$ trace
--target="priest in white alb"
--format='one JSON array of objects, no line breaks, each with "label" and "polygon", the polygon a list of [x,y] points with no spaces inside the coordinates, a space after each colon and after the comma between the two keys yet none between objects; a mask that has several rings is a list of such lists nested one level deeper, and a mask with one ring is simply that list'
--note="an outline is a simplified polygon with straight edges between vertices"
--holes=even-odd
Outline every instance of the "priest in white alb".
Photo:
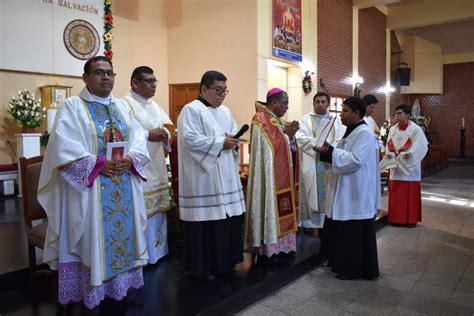
[{"label": "priest in white alb", "polygon": [[239,152],[235,149],[240,145],[238,139],[233,138],[238,129],[229,109],[222,104],[227,94],[227,77],[218,71],[208,71],[203,74],[200,85],[200,94],[198,98],[184,106],[178,119],[179,210],[184,232],[184,269],[193,276],[209,280],[232,273],[235,265],[243,261],[243,251],[241,229],[241,216],[245,211],[244,197],[238,169]]},{"label": "priest in white alb", "polygon": [[[328,111],[330,103],[330,98],[328,94],[324,92],[318,92],[313,98],[313,111],[305,115],[299,120],[300,124],[300,128],[295,135],[299,146],[300,165],[299,190],[298,194],[299,200],[299,223],[303,228],[313,228],[313,235],[318,235],[318,228],[322,229],[324,222],[326,206],[327,183],[329,178],[330,164],[319,160],[319,154],[313,148],[317,140],[332,117]],[[345,128],[337,117],[326,140],[330,144],[335,145],[336,140],[340,139],[344,133]]]},{"label": "priest in white alb", "polygon": [[378,143],[371,129],[363,119],[365,112],[366,105],[360,98],[351,97],[344,100],[341,115],[341,121],[347,128],[341,140],[340,139],[335,147],[327,143],[323,146],[314,149],[321,153],[320,159],[331,164],[331,170],[326,201],[327,210],[320,252],[328,258],[328,264],[339,280],[345,280],[362,278],[370,280],[377,278],[379,274],[375,228],[375,216],[380,204],[380,180]]},{"label": "priest in white alb", "polygon": [[170,144],[172,140],[172,134],[174,130],[174,126],[167,114],[152,98],[155,95],[157,80],[152,69],[146,66],[140,66],[135,69],[131,76],[131,90],[124,98],[128,103],[137,120],[145,131],[147,142],[147,147],[150,157],[150,161],[145,167],[145,173],[147,180],[143,185],[145,207],[147,211],[148,225],[146,232],[147,246],[149,258],[149,263],[153,264],[168,253],[167,228],[167,216],[166,212],[170,209],[170,202],[168,182],[168,176],[166,164],[166,154],[171,151]]},{"label": "priest in white alb", "polygon": [[378,102],[377,98],[374,95],[370,94],[366,94],[362,99],[366,105],[366,114],[364,117],[364,119],[368,126],[372,129],[374,133],[377,138],[380,136],[380,130],[377,124],[373,118],[372,115],[375,106]]},{"label": "priest in white alb", "polygon": [[388,219],[389,223],[406,225],[413,228],[422,219],[421,202],[421,162],[427,153],[428,147],[428,143],[422,128],[410,120],[411,108],[407,105],[403,104],[396,107],[395,114],[396,124],[390,128],[385,150],[385,154],[380,164],[381,170],[390,170],[388,213]]},{"label": "priest in white alb", "polygon": [[143,286],[142,266],[147,264],[148,258],[144,233],[147,222],[143,199],[142,182],[145,178],[143,167],[149,160],[143,131],[126,102],[112,96],[115,74],[110,60],[102,56],[96,56],[85,62],[83,79],[86,85],[79,95],[67,99],[59,108],[42,163],[38,192],[38,201],[46,211],[48,223],[43,259],[54,270],[58,270],[58,300],[60,304],[83,301],[86,307],[94,309],[106,296],[119,300],[126,296],[129,289]]}]

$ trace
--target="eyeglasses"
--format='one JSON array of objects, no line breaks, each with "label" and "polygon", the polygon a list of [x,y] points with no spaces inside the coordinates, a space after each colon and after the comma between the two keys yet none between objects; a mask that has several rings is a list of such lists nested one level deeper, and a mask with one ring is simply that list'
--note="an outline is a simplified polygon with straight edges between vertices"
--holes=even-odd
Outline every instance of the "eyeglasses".
[{"label": "eyeglasses", "polygon": [[135,79],[137,80],[145,82],[149,84],[157,83],[159,81],[155,78],[143,79],[143,78],[141,79]]},{"label": "eyeglasses", "polygon": [[207,87],[210,89],[215,90],[218,95],[227,95],[230,91],[225,89],[214,87]]},{"label": "eyeglasses", "polygon": [[394,115],[395,117],[404,115],[406,113],[402,112],[395,112]]},{"label": "eyeglasses", "polygon": [[99,77],[103,77],[107,76],[113,78],[116,76],[116,75],[117,74],[110,70],[106,71],[101,69],[96,69],[98,70],[94,70],[92,73]]},{"label": "eyeglasses", "polygon": [[280,100],[276,100],[276,101],[285,106],[288,106],[289,105],[289,101],[288,100],[284,102]]}]

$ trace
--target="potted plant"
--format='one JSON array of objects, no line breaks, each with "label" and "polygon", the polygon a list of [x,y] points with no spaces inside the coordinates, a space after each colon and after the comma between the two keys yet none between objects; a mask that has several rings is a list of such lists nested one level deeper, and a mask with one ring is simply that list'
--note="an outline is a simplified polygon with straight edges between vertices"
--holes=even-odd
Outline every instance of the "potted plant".
[{"label": "potted plant", "polygon": [[11,115],[12,119],[20,125],[23,133],[27,133],[34,132],[36,128],[40,126],[43,122],[46,116],[46,108],[41,106],[41,99],[35,100],[35,96],[34,93],[30,93],[27,89],[22,90],[18,91],[18,96],[12,96],[10,103],[9,101],[7,112]]}]

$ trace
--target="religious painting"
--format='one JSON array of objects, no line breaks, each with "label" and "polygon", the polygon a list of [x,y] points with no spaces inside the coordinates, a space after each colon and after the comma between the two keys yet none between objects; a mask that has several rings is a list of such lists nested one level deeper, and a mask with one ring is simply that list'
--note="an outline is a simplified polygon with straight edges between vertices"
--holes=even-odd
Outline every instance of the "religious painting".
[{"label": "religious painting", "polygon": [[108,144],[107,142],[107,147],[106,158],[111,161],[115,161],[120,159],[125,158],[128,146],[128,142],[109,142]]},{"label": "religious painting", "polygon": [[301,5],[301,0],[273,0],[272,19],[272,51],[274,56],[300,62],[302,61],[302,28]]}]

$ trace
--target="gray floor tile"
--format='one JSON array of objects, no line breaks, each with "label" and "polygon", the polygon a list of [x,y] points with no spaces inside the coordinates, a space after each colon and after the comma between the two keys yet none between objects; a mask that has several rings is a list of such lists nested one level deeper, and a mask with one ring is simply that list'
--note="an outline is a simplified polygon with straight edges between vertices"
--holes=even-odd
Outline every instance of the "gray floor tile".
[{"label": "gray floor tile", "polygon": [[392,311],[391,315],[394,316],[413,316],[426,315],[415,311],[400,307],[396,307],[394,311]]},{"label": "gray floor tile", "polygon": [[323,304],[320,304],[314,301],[307,301],[304,303],[298,308],[291,313],[291,315],[306,316],[318,315],[325,316],[336,316],[341,315],[342,311],[342,310],[337,308],[328,306]]},{"label": "gray floor tile", "polygon": [[317,294],[310,298],[310,300],[320,304],[322,304],[337,308],[344,308],[347,306],[355,299],[356,295],[351,293],[343,292],[337,290],[332,288],[328,288],[320,291]]},{"label": "gray floor tile", "polygon": [[306,282],[314,284],[317,286],[321,287],[325,287],[329,282],[333,282],[334,278],[334,273],[330,272],[330,268],[328,267],[318,267],[320,268],[315,269],[309,273],[300,278],[300,280]]},{"label": "gray floor tile", "polygon": [[457,304],[466,306],[474,308],[474,293],[470,292],[466,292],[458,290],[456,290],[451,294],[450,301],[451,302]]},{"label": "gray floor tile", "polygon": [[394,311],[396,307],[392,305],[387,304],[377,301],[365,298],[358,297],[348,306],[347,306],[345,310],[358,315],[390,315]]},{"label": "gray floor tile", "polygon": [[462,275],[462,278],[472,280],[474,281],[474,268],[468,267],[470,268],[466,269]]},{"label": "gray floor tile", "polygon": [[470,316],[474,315],[474,308],[466,306],[456,304],[452,303],[447,303],[443,306],[441,315],[450,316],[454,315],[459,316]]},{"label": "gray floor tile", "polygon": [[343,292],[350,293],[357,296],[363,293],[374,284],[374,281],[362,280],[350,280],[342,281],[334,278],[334,282],[328,283],[328,287],[340,292]]},{"label": "gray floor tile", "polygon": [[465,279],[461,278],[456,288],[456,289],[461,291],[474,293],[474,280]]},{"label": "gray floor tile", "polygon": [[285,313],[289,313],[293,311],[298,307],[304,303],[306,299],[293,295],[289,294],[283,294],[277,293],[262,302],[262,305]]},{"label": "gray floor tile", "polygon": [[428,259],[419,259],[403,258],[396,264],[402,268],[410,268],[415,269],[419,271],[424,271],[424,272],[428,271],[430,267],[432,264],[432,260]]},{"label": "gray floor tile", "polygon": [[432,264],[427,271],[428,272],[451,277],[455,277],[459,278],[463,275],[464,267],[450,265],[438,264]]},{"label": "gray floor tile", "polygon": [[422,282],[417,282],[411,290],[409,295],[414,294],[421,295],[419,296],[424,296],[440,300],[440,301],[444,301],[449,300],[450,296],[454,289],[450,289],[433,285]]},{"label": "gray floor tile", "polygon": [[245,316],[284,316],[289,314],[285,313],[284,313],[274,309],[268,307],[261,304],[260,304],[253,306],[246,310],[245,310],[238,314],[238,315]]},{"label": "gray floor tile", "polygon": [[366,291],[366,292],[362,295],[369,298],[387,304],[396,306],[401,303],[407,294],[407,292],[405,292],[378,285],[374,285]]},{"label": "gray floor tile", "polygon": [[409,292],[415,283],[415,282],[416,281],[399,278],[398,277],[384,276],[375,281],[376,286],[377,285],[382,286],[405,292]]},{"label": "gray floor tile", "polygon": [[441,275],[434,273],[427,272],[421,277],[420,281],[425,283],[442,287],[450,289],[455,289],[458,284],[460,279],[458,278]]},{"label": "gray floor tile", "polygon": [[288,286],[279,292],[279,293],[284,294],[290,294],[301,297],[302,298],[307,299],[311,297],[317,293],[318,291],[322,289],[321,287],[317,286],[314,282],[310,282],[303,280],[299,280]]},{"label": "gray floor tile", "polygon": [[414,294],[410,294],[405,297],[405,299],[399,304],[399,308],[400,307],[413,311],[420,313],[431,314],[440,314],[444,305],[444,302],[435,299]]},{"label": "gray floor tile", "polygon": [[387,273],[388,276],[391,276],[410,280],[415,281],[419,280],[424,274],[425,272],[422,270],[418,270],[414,268],[410,267],[402,266],[398,265],[394,265]]}]

